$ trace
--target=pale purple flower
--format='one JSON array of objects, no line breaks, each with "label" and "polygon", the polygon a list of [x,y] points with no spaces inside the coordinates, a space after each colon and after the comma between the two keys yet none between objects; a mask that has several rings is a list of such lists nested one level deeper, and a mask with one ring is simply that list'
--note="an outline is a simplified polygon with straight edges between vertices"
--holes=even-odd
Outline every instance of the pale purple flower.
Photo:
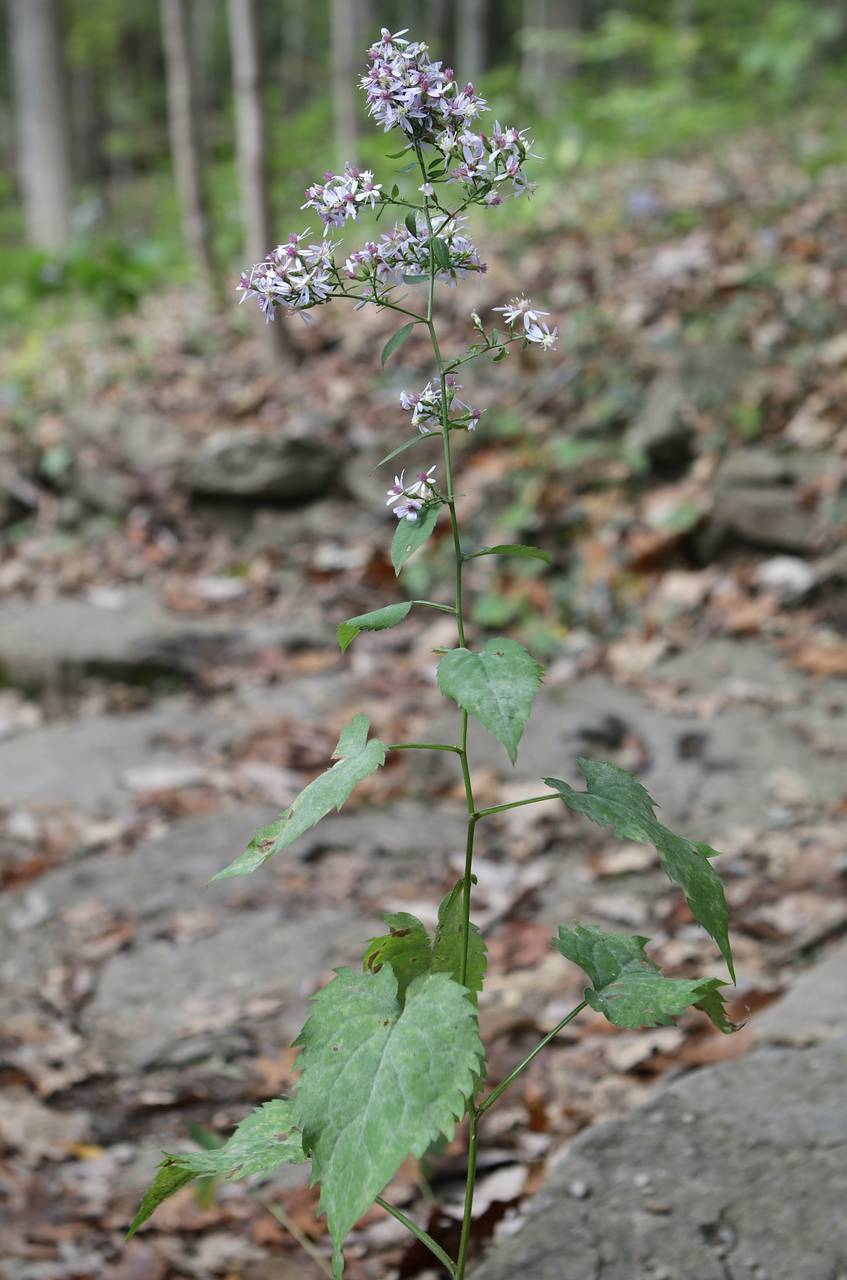
[{"label": "pale purple flower", "polygon": [[299,235],[291,234],[288,240],[270,252],[264,261],[254,265],[248,273],[243,273],[238,287],[242,302],[247,298],[256,298],[267,321],[273,320],[277,309],[283,307],[293,310],[304,311],[329,300],[338,281],[338,272],[333,256],[333,246],[325,239],[317,244],[304,244],[308,230]]},{"label": "pale purple flower", "polygon": [[509,303],[492,309],[503,314],[505,322],[511,327],[519,321],[523,324],[524,328],[528,331],[532,325],[537,325],[540,321],[540,317],[550,313],[534,309],[530,301],[524,295],[511,299]]},{"label": "pale purple flower", "polygon": [[397,127],[411,139],[431,141],[455,119],[465,123],[486,109],[486,102],[478,96],[470,83],[461,90],[455,81],[452,69],[430,59],[427,44],[404,39],[405,30],[393,34],[383,27],[380,39],[369,50],[370,67],[360,81],[367,98],[369,114],[387,131]]},{"label": "pale purple flower", "polygon": [[381,185],[375,183],[373,173],[369,170],[362,171],[348,162],[342,175],[326,174],[324,183],[311,185],[305,192],[306,201],[301,208],[314,208],[326,226],[341,227],[348,220],[355,220],[362,204],[374,208],[381,200]]},{"label": "pale purple flower", "polygon": [[436,469],[435,463],[425,472],[420,472],[415,480],[406,485],[405,480],[405,469],[395,476],[393,485],[387,490],[388,497],[385,505],[393,507],[393,514],[399,519],[405,519],[410,522],[416,522],[419,513],[427,503],[433,501],[437,496],[433,483],[433,476]]},{"label": "pale purple flower", "polygon": [[[412,425],[417,427],[421,434],[429,434],[439,431],[442,425],[441,390],[439,383],[429,381],[420,393],[402,392],[400,398],[401,407],[406,411],[412,411]],[[465,427],[469,430],[475,430],[482,411],[473,409],[455,394],[457,390],[461,389],[454,375],[449,374],[446,379],[448,402],[448,420],[451,427]]]},{"label": "pale purple flower", "polygon": [[[419,214],[414,235],[404,223],[397,223],[375,243],[371,242],[349,256],[345,265],[349,277],[363,281],[371,280],[375,293],[372,301],[379,302],[379,289],[385,290],[405,282],[404,277],[428,278],[430,266],[429,231],[424,217]],[[433,233],[446,244],[450,254],[450,267],[437,267],[435,279],[451,284],[473,272],[483,273],[486,269],[476,248],[465,232],[466,220],[439,214],[432,219]]]}]

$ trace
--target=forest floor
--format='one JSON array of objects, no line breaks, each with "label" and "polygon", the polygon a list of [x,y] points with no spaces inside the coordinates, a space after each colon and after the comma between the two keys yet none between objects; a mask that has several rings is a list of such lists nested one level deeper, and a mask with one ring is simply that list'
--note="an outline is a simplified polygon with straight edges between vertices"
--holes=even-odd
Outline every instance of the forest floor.
[{"label": "forest floor", "polygon": [[[451,734],[454,719],[434,689],[435,647],[452,642],[449,623],[414,611],[401,629],[360,637],[343,657],[333,638],[337,622],[391,600],[446,591],[450,551],[442,537],[394,584],[379,458],[407,434],[397,397],[429,377],[425,348],[410,340],[381,374],[374,358],[391,327],[378,315],[322,315],[296,334],[306,360],[283,380],[267,372],[247,316],[204,317],[194,297],[170,295],[111,325],[69,324],[36,350],[23,343],[3,357],[0,468],[0,720],[0,1071],[1,1275],[9,1280],[266,1280],[322,1274],[292,1240],[289,1226],[324,1248],[316,1194],[294,1170],[259,1190],[236,1184],[179,1193],[128,1248],[122,1237],[160,1152],[228,1130],[256,1103],[296,1085],[296,1057],[289,1047],[315,991],[339,964],[357,964],[385,909],[429,917],[460,871],[463,840],[461,781],[445,759],[392,757],[344,806],[256,876],[209,885],[212,876],[327,763],[341,725],[364,710],[385,742]],[[483,283],[447,297],[442,316],[448,344],[468,341],[468,316],[523,290],[553,311],[563,331],[559,357],[512,356],[503,368],[469,370],[464,394],[487,413],[458,462],[468,542],[534,541],[553,564],[479,562],[469,579],[474,632],[509,629],[547,662],[547,676],[514,771],[497,744],[476,733],[470,743],[479,799],[491,804],[532,794],[549,771],[574,780],[577,755],[606,757],[637,772],[675,828],[721,848],[740,980],[729,1011],[745,1028],[722,1038],[696,1013],[675,1025],[632,1035],[583,1014],[523,1078],[484,1127],[475,1246],[540,1188],[564,1144],[598,1119],[626,1114],[661,1078],[745,1054],[756,1041],[756,1018],[847,926],[845,838],[847,740],[847,420],[847,171],[826,164],[820,139],[758,136],[694,160],[654,162],[576,183],[520,251],[503,244]],[[644,846],[619,843],[556,806],[519,809],[480,828],[476,914],[489,946],[490,975],[480,1009],[491,1080],[498,1080],[579,997],[582,976],[549,949],[555,925],[576,918],[651,936],[661,964],[677,976],[721,974],[714,951]],[[463,1164],[460,1140],[401,1169],[388,1194],[448,1244],[456,1233]],[[423,1276],[430,1265],[376,1209],[350,1239],[350,1276]],[[435,461],[437,444],[424,442],[408,458]],[[235,445],[242,493],[231,494]]]}]

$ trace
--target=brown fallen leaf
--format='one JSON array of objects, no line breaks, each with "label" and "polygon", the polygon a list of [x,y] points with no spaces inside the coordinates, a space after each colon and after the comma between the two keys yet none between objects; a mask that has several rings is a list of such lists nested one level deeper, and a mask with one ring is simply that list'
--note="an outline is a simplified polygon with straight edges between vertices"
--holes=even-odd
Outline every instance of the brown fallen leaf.
[{"label": "brown fallen leaf", "polygon": [[792,654],[790,660],[793,666],[812,675],[824,677],[847,677],[847,641],[833,638],[829,639],[813,637],[803,642]]}]

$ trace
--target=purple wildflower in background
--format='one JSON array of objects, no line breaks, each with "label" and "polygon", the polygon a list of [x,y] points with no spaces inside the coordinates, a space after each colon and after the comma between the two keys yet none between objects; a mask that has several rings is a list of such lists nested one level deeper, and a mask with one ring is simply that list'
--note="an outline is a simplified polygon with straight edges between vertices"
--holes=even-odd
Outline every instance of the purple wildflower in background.
[{"label": "purple wildflower in background", "polygon": [[303,245],[308,230],[299,235],[292,233],[287,241],[271,251],[263,262],[254,265],[249,272],[242,274],[238,289],[242,293],[241,302],[248,298],[256,298],[267,321],[273,320],[277,307],[285,307],[291,310],[304,310],[328,300],[332,294],[337,275],[330,242],[325,239],[318,244]]},{"label": "purple wildflower in background", "polygon": [[543,317],[550,313],[533,308],[531,303],[525,296],[521,296],[500,307],[493,307],[493,311],[503,313],[506,324],[513,330],[520,323],[523,328],[523,336],[527,342],[536,344],[547,350],[555,348],[558,336],[558,328],[550,329]]},{"label": "purple wildflower in background", "polygon": [[362,171],[347,161],[342,175],[326,174],[324,183],[311,185],[305,192],[306,201],[301,208],[315,208],[325,226],[341,227],[348,220],[356,220],[361,206],[367,206],[373,209],[381,200],[381,184],[374,183],[374,174],[369,170]]},{"label": "purple wildflower in background", "polygon": [[[400,398],[401,407],[406,411],[412,411],[412,425],[417,427],[422,434],[429,434],[441,429],[441,387],[430,380],[420,393],[402,392]],[[461,389],[454,375],[448,374],[445,380],[448,393],[448,415],[455,408],[461,410],[456,418],[450,418],[450,426],[455,427],[465,427],[469,430],[475,430],[482,411],[473,409],[455,395],[456,390]]]}]

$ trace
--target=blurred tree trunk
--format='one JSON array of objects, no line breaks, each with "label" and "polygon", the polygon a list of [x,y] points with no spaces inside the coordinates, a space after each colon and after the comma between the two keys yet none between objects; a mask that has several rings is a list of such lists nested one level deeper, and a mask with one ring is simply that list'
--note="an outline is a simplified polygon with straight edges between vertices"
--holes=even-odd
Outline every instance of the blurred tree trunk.
[{"label": "blurred tree trunk", "polygon": [[[266,132],[261,93],[261,71],[258,2],[254,0],[229,0],[228,9],[236,126],[236,150],[247,265],[261,261],[272,247],[272,237],[268,180]],[[293,349],[289,332],[281,318],[268,325],[258,314],[270,358],[277,363],[290,361]]]},{"label": "blurred tree trunk", "polygon": [[308,64],[309,40],[308,0],[285,0],[283,15],[282,46],[283,90],[287,107],[294,113],[305,104],[309,96]]},{"label": "blurred tree trunk", "polygon": [[457,74],[462,85],[467,81],[476,82],[484,70],[486,47],[487,0],[458,0],[456,11],[456,49]]},{"label": "blurred tree trunk", "polygon": [[358,93],[356,83],[356,74],[362,60],[356,42],[361,28],[360,15],[360,0],[331,0],[331,45],[333,49],[333,89],[333,129],[335,141],[335,156],[339,166],[346,160],[356,159]]},{"label": "blurred tree trunk", "polygon": [[573,59],[566,46],[566,35],[578,32],[582,25],[583,0],[524,0],[524,15],[522,33],[522,86],[524,94],[534,102],[541,113],[548,116],[555,114],[561,103],[561,91],[566,80],[574,71]]},{"label": "blurred tree trunk", "polygon": [[17,139],[17,164],[22,192],[28,238],[36,246],[48,249],[59,249],[70,232],[71,211],[70,141],[66,105],[64,100],[60,21],[58,0],[10,0],[9,12]]},{"label": "blurred tree trunk", "polygon": [[450,56],[451,42],[451,7],[450,0],[428,0],[427,11],[427,19],[425,28],[427,41],[431,46],[431,54],[434,59],[446,61],[449,66],[452,61]]},{"label": "blurred tree trunk", "polygon": [[218,292],[210,241],[210,228],[203,180],[196,85],[190,49],[190,6],[187,0],[159,0],[166,71],[169,123],[173,169],[181,208],[184,240],[213,295]]}]

